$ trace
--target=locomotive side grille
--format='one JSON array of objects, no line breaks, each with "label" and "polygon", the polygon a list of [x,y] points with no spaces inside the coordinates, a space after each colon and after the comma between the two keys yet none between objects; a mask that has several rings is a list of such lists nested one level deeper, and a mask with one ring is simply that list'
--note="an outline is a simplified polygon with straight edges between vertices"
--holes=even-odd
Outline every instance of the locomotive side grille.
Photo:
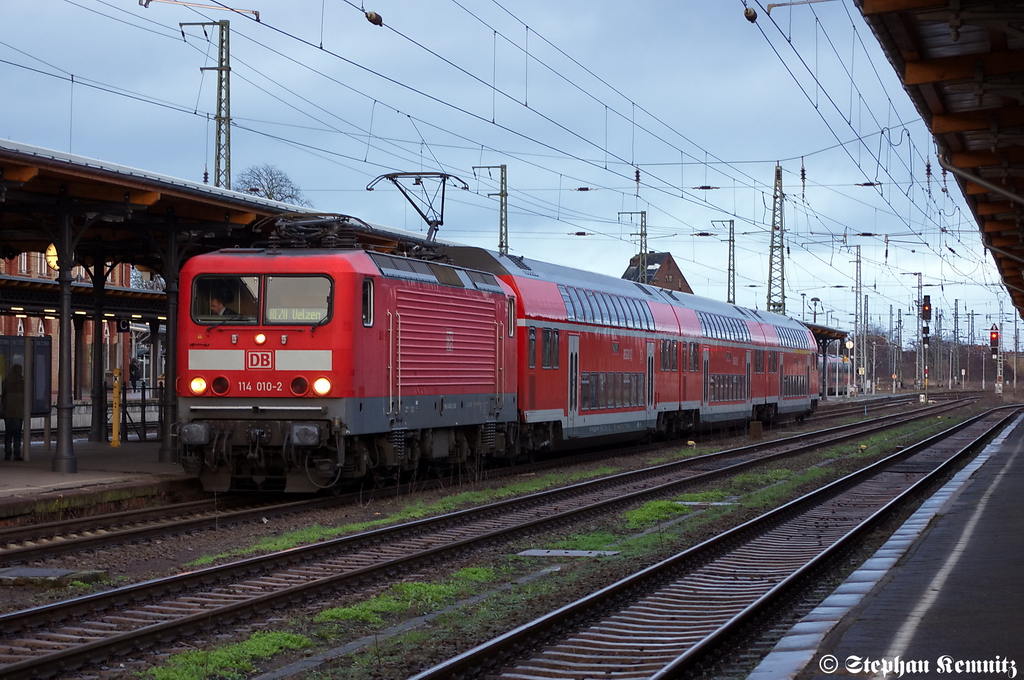
[{"label": "locomotive side grille", "polygon": [[492,299],[479,299],[452,295],[450,290],[436,292],[425,290],[398,289],[397,294],[397,310],[401,321],[399,367],[403,388],[463,388],[491,392],[495,384],[495,367],[497,360],[497,349],[494,335],[495,307]]}]

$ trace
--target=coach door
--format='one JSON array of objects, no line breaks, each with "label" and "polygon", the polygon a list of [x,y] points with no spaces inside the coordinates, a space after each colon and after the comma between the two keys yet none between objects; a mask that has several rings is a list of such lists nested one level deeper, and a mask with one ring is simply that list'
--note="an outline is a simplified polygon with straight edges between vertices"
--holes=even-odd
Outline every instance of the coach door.
[{"label": "coach door", "polygon": [[568,353],[568,427],[570,430],[576,426],[576,420],[579,413],[579,396],[580,386],[579,363],[579,335],[568,335],[569,348]]},{"label": "coach door", "polygon": [[746,352],[746,374],[745,399],[748,407],[751,405],[752,367],[751,363],[752,359],[752,352],[748,349]]},{"label": "coach door", "polygon": [[811,370],[811,363],[813,355],[808,355],[805,372],[805,384],[804,395],[809,396],[812,394],[810,386]]},{"label": "coach door", "polygon": [[653,418],[655,407],[654,401],[655,401],[654,369],[655,363],[655,342],[647,342],[646,399],[646,408],[648,420]]},{"label": "coach door", "polygon": [[706,346],[702,351],[701,370],[702,392],[702,405],[706,407],[709,403],[710,380],[709,373],[709,350]]},{"label": "coach door", "polygon": [[784,358],[785,356],[783,352],[779,352],[778,355],[779,394],[779,402],[781,403],[787,395],[785,392],[785,381]]}]

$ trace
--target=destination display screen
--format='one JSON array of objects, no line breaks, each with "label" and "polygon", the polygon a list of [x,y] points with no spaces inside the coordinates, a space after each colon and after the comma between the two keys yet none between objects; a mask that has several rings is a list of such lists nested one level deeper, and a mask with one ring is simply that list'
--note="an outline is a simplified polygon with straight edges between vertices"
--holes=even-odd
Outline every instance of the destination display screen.
[{"label": "destination display screen", "polygon": [[325,320],[330,315],[331,281],[328,277],[316,275],[306,276],[291,276],[274,275],[265,277],[265,324],[313,324]]}]

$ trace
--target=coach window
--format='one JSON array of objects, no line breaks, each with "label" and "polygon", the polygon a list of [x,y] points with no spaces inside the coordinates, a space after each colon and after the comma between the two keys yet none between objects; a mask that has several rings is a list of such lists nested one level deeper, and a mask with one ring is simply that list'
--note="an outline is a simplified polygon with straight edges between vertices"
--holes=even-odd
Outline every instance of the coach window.
[{"label": "coach window", "polygon": [[618,319],[618,324],[623,327],[629,327],[629,318],[625,308],[625,300],[618,296],[614,296]]},{"label": "coach window", "polygon": [[632,329],[637,329],[639,328],[637,307],[635,305],[635,300],[627,297],[624,300],[626,310],[628,327]]},{"label": "coach window", "polygon": [[610,312],[611,320],[611,324],[615,326],[620,326],[624,325],[620,308],[617,303],[616,296],[610,294],[607,298],[607,302]]},{"label": "coach window", "polygon": [[595,293],[594,299],[596,302],[601,315],[603,325],[610,325],[612,320],[610,312],[607,303],[606,296],[602,293]]},{"label": "coach window", "polygon": [[633,298],[626,297],[624,300],[624,305],[626,309],[627,321],[629,328],[638,329],[640,328],[640,318],[636,302]]},{"label": "coach window", "polygon": [[589,305],[586,300],[584,292],[574,287],[569,289],[572,298],[578,309],[578,321],[590,323],[592,320],[592,312]]},{"label": "coach window", "polygon": [[577,309],[577,320],[581,322],[592,322],[592,312],[585,299],[585,295],[577,288],[573,287],[569,289],[571,297]]},{"label": "coach window", "polygon": [[582,372],[581,375],[580,400],[580,410],[588,410],[590,402],[590,376],[589,372]]},{"label": "coach window", "polygon": [[362,320],[364,327],[372,327],[374,320],[374,281],[370,278],[363,279],[362,294]]},{"label": "coach window", "polygon": [[655,330],[655,325],[653,315],[651,311],[649,306],[646,301],[640,301],[641,310],[645,317],[646,323],[646,330],[653,331]]},{"label": "coach window", "polygon": [[514,337],[515,321],[515,298],[508,298],[507,303],[507,319],[508,337]]},{"label": "coach window", "polygon": [[613,326],[617,324],[616,318],[617,318],[613,302],[611,296],[602,293],[600,294],[602,303],[607,312],[607,324]]},{"label": "coach window", "polygon": [[332,298],[332,289],[331,280],[325,276],[299,276],[267,275],[265,282],[265,324],[285,324],[292,325],[319,324],[325,322],[330,316],[330,306]]},{"label": "coach window", "polygon": [[555,332],[551,329],[545,328],[542,331],[542,348],[541,352],[542,358],[542,369],[548,369],[552,368],[552,355],[553,345],[552,334]]},{"label": "coach window", "polygon": [[691,372],[698,372],[700,369],[700,364],[699,343],[695,342],[690,344],[690,365],[689,367]]},{"label": "coach window", "polygon": [[533,370],[536,366],[536,328],[532,326],[529,330],[528,341],[528,367]]},{"label": "coach window", "polygon": [[674,340],[671,343],[671,370],[675,372],[679,370],[679,345],[678,341]]},{"label": "coach window", "polygon": [[562,285],[558,285],[558,287],[566,309],[566,313],[568,321],[576,321],[576,313],[568,291],[566,287]]}]

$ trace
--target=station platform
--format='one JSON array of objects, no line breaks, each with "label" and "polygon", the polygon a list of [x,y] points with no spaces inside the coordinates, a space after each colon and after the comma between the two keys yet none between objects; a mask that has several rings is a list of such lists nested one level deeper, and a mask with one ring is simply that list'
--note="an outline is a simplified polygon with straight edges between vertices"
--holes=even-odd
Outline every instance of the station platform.
[{"label": "station platform", "polygon": [[201,485],[196,478],[185,474],[179,464],[159,462],[159,442],[126,441],[119,447],[113,447],[108,443],[76,439],[73,443],[78,471],[74,473],[61,473],[51,470],[55,446],[47,453],[42,442],[32,442],[27,461],[0,461],[0,524],[17,524],[19,518],[33,515],[43,516],[68,512],[90,513],[114,511],[128,507],[139,507],[159,499],[191,500],[202,497]]},{"label": "station platform", "polygon": [[1012,678],[1024,673],[1024,484],[1024,419],[1022,415],[901,526],[884,546],[788,633],[750,675],[747,680],[776,680],[784,678],[823,680],[839,677],[888,678]]}]

